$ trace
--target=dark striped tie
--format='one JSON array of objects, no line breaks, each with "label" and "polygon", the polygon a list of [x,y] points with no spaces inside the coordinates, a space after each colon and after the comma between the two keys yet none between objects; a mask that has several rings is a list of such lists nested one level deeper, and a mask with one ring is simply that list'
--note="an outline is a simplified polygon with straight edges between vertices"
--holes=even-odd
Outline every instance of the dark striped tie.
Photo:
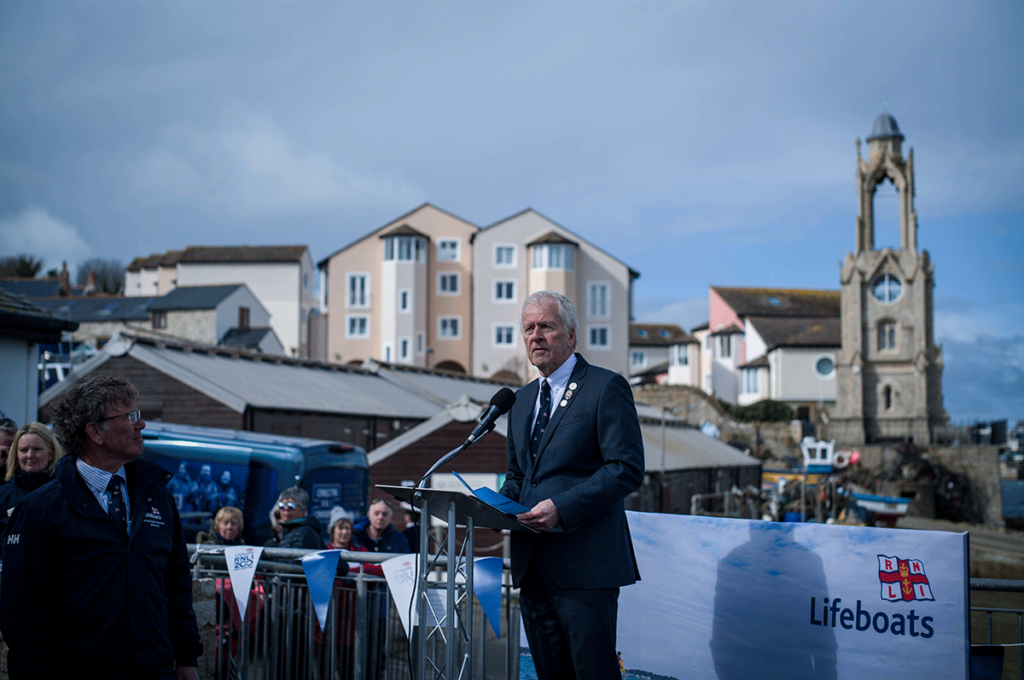
[{"label": "dark striped tie", "polygon": [[106,489],[110,492],[110,499],[108,503],[108,513],[118,526],[126,529],[127,525],[126,508],[122,494],[121,478],[115,474],[111,478]]},{"label": "dark striped tie", "polygon": [[551,413],[551,391],[550,386],[547,380],[541,380],[540,404],[538,414],[534,426],[530,443],[530,448],[533,458],[536,458],[538,449]]}]

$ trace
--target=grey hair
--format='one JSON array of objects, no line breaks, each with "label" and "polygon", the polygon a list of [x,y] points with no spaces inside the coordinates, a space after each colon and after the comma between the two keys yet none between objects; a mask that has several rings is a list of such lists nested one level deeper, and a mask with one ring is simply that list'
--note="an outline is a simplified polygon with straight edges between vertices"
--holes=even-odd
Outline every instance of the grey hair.
[{"label": "grey hair", "polygon": [[95,422],[104,418],[107,406],[113,404],[132,405],[138,400],[139,393],[126,377],[110,375],[90,375],[76,381],[58,394],[48,408],[53,430],[66,453],[74,458],[79,457],[86,443],[87,437],[84,427],[90,422]]},{"label": "grey hair", "polygon": [[13,436],[17,431],[19,429],[16,423],[13,419],[4,417],[6,418],[0,418],[0,431],[6,432]]},{"label": "grey hair", "polygon": [[[532,304],[541,304],[545,302],[552,302],[556,304],[558,314],[563,326],[562,330],[567,334],[572,330],[574,337],[578,337],[578,322],[576,310],[571,300],[563,294],[550,290],[542,290],[531,294],[524,302],[521,314],[521,330],[522,328],[522,317],[526,307]],[[575,350],[575,341],[572,349]]]},{"label": "grey hair", "polygon": [[308,510],[309,496],[308,492],[300,487],[295,486],[286,489],[279,494],[278,502],[289,500],[293,501],[299,506],[305,510]]}]

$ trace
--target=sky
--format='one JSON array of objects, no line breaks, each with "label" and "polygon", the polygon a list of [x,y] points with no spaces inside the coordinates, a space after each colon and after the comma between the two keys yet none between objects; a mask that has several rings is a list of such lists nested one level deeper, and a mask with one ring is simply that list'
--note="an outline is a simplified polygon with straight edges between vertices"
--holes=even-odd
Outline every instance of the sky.
[{"label": "sky", "polygon": [[[884,110],[894,116],[915,158],[919,248],[929,251],[935,267],[935,337],[944,350],[944,405],[954,421],[1024,418],[1024,2],[984,1],[576,2],[118,2],[3,2],[0,12],[0,255],[28,252],[44,259],[44,270],[99,257],[123,261],[190,245],[306,244],[315,262],[427,201],[483,228],[529,207],[614,255],[641,274],[633,289],[636,321],[676,323],[689,330],[707,320],[710,285],[838,289],[840,263],[855,244],[857,146]],[[888,183],[876,194],[876,246],[898,245],[896,193]]]}]

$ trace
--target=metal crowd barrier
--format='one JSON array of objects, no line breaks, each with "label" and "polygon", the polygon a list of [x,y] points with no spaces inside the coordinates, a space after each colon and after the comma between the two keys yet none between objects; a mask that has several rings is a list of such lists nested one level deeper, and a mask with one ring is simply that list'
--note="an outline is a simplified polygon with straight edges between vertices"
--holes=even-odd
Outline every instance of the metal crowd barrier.
[{"label": "metal crowd barrier", "polygon": [[[1004,663],[1002,677],[1024,680],[1024,607],[1009,608],[1005,607],[982,607],[972,605],[970,609],[971,613],[971,627],[972,653],[980,652],[1002,656]],[[1011,580],[970,578],[970,587],[971,591],[985,591],[1001,593],[1024,593],[1024,580]]]},{"label": "metal crowd barrier", "polygon": [[[221,680],[407,680],[413,677],[410,668],[411,644],[383,578],[357,572],[335,579],[325,630],[320,629],[299,559],[304,555],[317,551],[264,549],[251,587],[244,623],[239,616],[221,548],[190,546],[194,577],[213,579],[217,588],[214,650],[205,650],[215,655],[215,678]],[[507,633],[498,639],[477,604],[473,617],[473,667],[465,678],[492,680],[513,680],[519,677],[519,605],[508,584],[503,588],[501,628]],[[343,552],[342,560],[364,564],[381,562],[394,555],[362,552]],[[437,638],[431,644],[441,647],[446,642]],[[443,658],[443,649],[434,649],[438,656]]]}]

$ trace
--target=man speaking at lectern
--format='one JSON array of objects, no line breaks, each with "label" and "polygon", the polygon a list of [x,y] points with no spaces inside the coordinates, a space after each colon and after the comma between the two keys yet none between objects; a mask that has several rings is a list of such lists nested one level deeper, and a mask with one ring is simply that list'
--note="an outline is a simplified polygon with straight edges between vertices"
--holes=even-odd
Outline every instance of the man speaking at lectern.
[{"label": "man speaking at lectern", "polygon": [[519,390],[510,414],[507,435],[508,474],[500,493],[532,509],[516,519],[539,532],[513,531],[511,557],[513,584],[520,589],[521,614],[539,680],[618,680],[620,676],[616,652],[617,601],[620,587],[634,583],[639,577],[624,508],[624,499],[639,487],[644,477],[644,456],[640,429],[630,388],[623,376],[592,365],[575,352],[578,320],[571,300],[556,292],[543,291],[532,294],[523,305],[521,318],[524,341],[530,362],[538,369],[541,377]]}]

